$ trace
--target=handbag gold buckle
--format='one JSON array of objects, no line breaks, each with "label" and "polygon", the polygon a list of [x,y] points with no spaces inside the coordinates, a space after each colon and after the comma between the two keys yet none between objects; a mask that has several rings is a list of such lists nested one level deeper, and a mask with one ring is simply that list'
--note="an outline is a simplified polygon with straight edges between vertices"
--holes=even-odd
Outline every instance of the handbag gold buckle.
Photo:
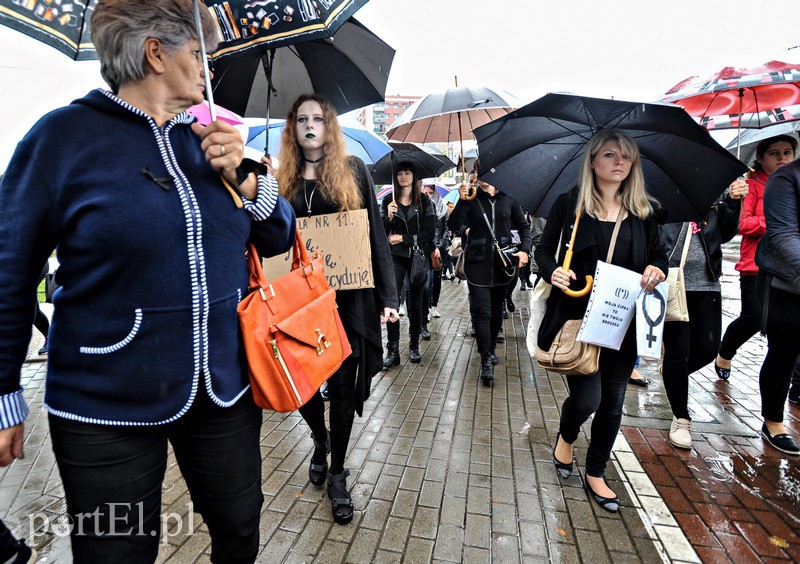
[{"label": "handbag gold buckle", "polygon": [[322,346],[326,349],[331,347],[331,343],[327,339],[325,335],[323,334],[319,328],[317,328],[316,331],[318,335],[317,341],[319,345],[316,350],[319,357],[324,353]]},{"label": "handbag gold buckle", "polygon": [[[259,291],[262,298],[262,300],[266,302],[267,299],[263,288],[259,287]],[[273,288],[272,284],[269,284],[268,287],[272,297],[275,297],[276,295]]]}]

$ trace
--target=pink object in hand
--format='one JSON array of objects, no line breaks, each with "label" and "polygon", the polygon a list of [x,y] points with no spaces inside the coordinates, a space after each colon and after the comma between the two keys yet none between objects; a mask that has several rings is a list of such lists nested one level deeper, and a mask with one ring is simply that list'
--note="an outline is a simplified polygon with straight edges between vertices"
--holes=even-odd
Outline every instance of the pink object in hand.
[{"label": "pink object in hand", "polygon": [[[191,115],[195,116],[201,125],[208,125],[212,121],[207,100],[202,102],[202,103],[192,106],[187,110]],[[231,111],[225,108],[215,104],[216,115],[218,120],[224,121],[234,126],[244,124],[243,118]]]}]

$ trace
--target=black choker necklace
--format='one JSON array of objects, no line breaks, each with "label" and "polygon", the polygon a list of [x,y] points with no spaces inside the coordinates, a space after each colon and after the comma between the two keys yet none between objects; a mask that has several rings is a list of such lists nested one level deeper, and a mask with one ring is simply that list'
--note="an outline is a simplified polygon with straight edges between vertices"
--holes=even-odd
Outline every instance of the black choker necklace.
[{"label": "black choker necklace", "polygon": [[304,157],[304,161],[309,163],[312,164],[316,164],[320,162],[324,159],[324,154],[323,156],[315,160],[312,160]]}]

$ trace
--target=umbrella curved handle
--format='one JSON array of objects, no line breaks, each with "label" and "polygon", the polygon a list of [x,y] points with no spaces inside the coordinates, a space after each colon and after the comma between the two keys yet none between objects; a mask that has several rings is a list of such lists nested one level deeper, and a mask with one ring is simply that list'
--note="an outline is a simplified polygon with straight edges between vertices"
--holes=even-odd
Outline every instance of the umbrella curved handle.
[{"label": "umbrella curved handle", "polygon": [[574,290],[568,289],[566,290],[562,290],[565,294],[573,298],[581,297],[587,295],[591,291],[593,283],[593,277],[590,275],[585,275],[586,285],[583,289],[579,290]]},{"label": "umbrella curved handle", "polygon": [[[572,290],[570,289],[562,290],[568,297],[577,298],[587,295],[591,291],[593,283],[593,277],[590,275],[585,275],[586,285],[582,290]],[[570,271],[571,262],[573,253],[572,253],[571,244],[570,247],[565,254],[562,268],[566,271]],[[576,228],[577,226],[577,220],[576,222]]]},{"label": "umbrella curved handle", "polygon": [[476,188],[470,187],[467,194],[464,198],[466,200],[474,200],[477,195],[477,190]]}]

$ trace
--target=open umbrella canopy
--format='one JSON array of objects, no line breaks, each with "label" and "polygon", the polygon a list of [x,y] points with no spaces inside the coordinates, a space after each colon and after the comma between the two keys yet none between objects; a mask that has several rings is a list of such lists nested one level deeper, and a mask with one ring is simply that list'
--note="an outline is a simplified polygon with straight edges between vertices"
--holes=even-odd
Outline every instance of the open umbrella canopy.
[{"label": "open umbrella canopy", "polygon": [[745,128],[759,128],[776,123],[800,119],[800,64],[792,64],[779,61],[770,61],[757,67],[749,68],[726,67],[710,76],[704,77],[692,76],[678,83],[665,93],[662,102],[673,103],[681,106],[691,115],[700,119],[700,123],[708,129]]},{"label": "open umbrella canopy", "polygon": [[[363,128],[353,125],[345,125],[340,122],[348,152],[360,158],[369,166],[391,151],[391,147],[375,134]],[[279,155],[282,134],[285,127],[285,120],[270,119],[269,138],[270,151],[275,155]],[[247,146],[259,151],[263,152],[266,140],[265,126],[256,126],[249,129]]]},{"label": "open umbrella canopy", "polygon": [[472,130],[504,115],[521,105],[516,97],[502,90],[485,87],[455,87],[442,92],[428,94],[411,105],[400,117],[387,132],[387,137],[390,141],[424,143],[433,143],[438,142],[447,143],[459,141],[458,113],[462,116],[462,130],[464,139],[474,139]]},{"label": "open umbrella canopy", "polygon": [[39,1],[1,0],[0,5],[0,23],[47,44],[75,60],[96,60],[96,50],[91,42],[89,22],[98,0],[83,0]]},{"label": "open umbrella canopy", "polygon": [[800,120],[791,122],[781,123],[760,129],[747,129],[741,132],[739,136],[731,141],[725,148],[735,156],[739,148],[741,152],[740,160],[747,164],[752,164],[755,158],[755,151],[760,141],[779,135],[788,135],[796,139],[800,139]]},{"label": "open umbrella canopy", "polygon": [[549,94],[526,106],[476,130],[481,163],[481,178],[511,196],[534,216],[546,216],[556,198],[577,184],[578,173],[587,142],[599,129],[620,129],[634,138],[640,149],[644,174],[648,189],[666,210],[668,222],[703,220],[712,204],[732,181],[748,169],[721,146],[681,108],[665,104],[649,104],[592,98],[561,94]]},{"label": "open umbrella canopy", "polygon": [[378,184],[389,184],[394,183],[394,177],[396,173],[398,164],[406,161],[412,163],[418,178],[437,176],[457,166],[443,154],[435,155],[418,146],[409,143],[391,144],[392,151],[380,159],[372,166],[370,171],[374,182]]},{"label": "open umbrella canopy", "polygon": [[332,37],[342,24],[367,2],[367,0],[284,0],[279,3],[275,1],[229,0],[204,0],[214,19],[223,42],[214,55],[215,59],[223,60],[245,53],[255,51],[261,52],[305,41]]},{"label": "open umbrella canopy", "polygon": [[[325,97],[340,114],[383,100],[394,53],[394,49],[352,18],[341,26],[333,39],[314,39],[276,49],[273,53],[267,54],[257,49],[246,50],[241,56],[222,59],[214,64],[213,92],[217,103],[245,117],[266,117],[268,113],[278,117],[285,117],[296,98],[302,94],[315,93]],[[269,96],[268,71],[273,85],[272,96]]]}]

